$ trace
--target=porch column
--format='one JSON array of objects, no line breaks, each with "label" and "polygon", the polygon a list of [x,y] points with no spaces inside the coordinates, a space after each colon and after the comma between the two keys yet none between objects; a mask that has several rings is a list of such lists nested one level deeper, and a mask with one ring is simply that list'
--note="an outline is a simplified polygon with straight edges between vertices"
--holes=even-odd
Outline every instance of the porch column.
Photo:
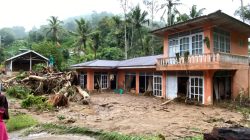
[{"label": "porch column", "polygon": [[10,66],[10,70],[12,73],[13,67],[13,61],[11,59]]},{"label": "porch column", "polygon": [[166,90],[166,75],[167,77],[166,72],[162,72],[162,97],[165,98],[166,98],[166,93],[167,95]]},{"label": "porch column", "polygon": [[208,71],[208,70],[204,72],[204,103],[205,105],[209,105],[213,104],[213,76],[215,71],[214,70]]},{"label": "porch column", "polygon": [[32,71],[32,57],[30,52],[30,71]]},{"label": "porch column", "polygon": [[125,72],[123,71],[118,71],[117,77],[118,81],[118,88],[121,88],[125,90]]},{"label": "porch column", "polygon": [[94,72],[92,70],[88,70],[87,73],[87,90],[91,91],[94,90]]},{"label": "porch column", "polygon": [[137,70],[136,75],[136,94],[139,94],[139,72]]}]

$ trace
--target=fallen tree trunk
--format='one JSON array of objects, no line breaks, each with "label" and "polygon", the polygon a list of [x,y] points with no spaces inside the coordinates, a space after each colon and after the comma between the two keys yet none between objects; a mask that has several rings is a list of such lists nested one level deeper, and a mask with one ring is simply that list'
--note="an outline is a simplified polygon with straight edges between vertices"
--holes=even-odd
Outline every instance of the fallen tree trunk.
[{"label": "fallen tree trunk", "polygon": [[28,77],[27,77],[20,81],[24,82],[30,80],[44,81],[47,79],[47,78],[39,76],[31,75]]},{"label": "fallen tree trunk", "polygon": [[76,88],[78,91],[78,92],[82,97],[82,101],[80,101],[84,104],[89,104],[90,100],[90,98],[89,94],[85,91],[82,90],[80,86],[76,86]]}]

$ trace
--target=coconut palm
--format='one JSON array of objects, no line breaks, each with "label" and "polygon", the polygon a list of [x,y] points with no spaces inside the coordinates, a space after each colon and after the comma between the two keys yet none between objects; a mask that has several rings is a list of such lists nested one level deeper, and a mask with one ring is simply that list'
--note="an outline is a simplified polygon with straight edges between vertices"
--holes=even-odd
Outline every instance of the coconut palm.
[{"label": "coconut palm", "polygon": [[177,18],[177,22],[181,22],[189,20],[197,17],[202,16],[205,9],[206,8],[204,8],[197,10],[197,6],[195,5],[194,4],[190,10],[190,12],[188,16],[186,13],[182,14],[179,13],[179,16]]},{"label": "coconut palm", "polygon": [[95,32],[91,34],[91,38],[93,42],[93,44],[91,48],[94,52],[95,59],[96,59],[96,55],[98,48],[99,50],[100,42],[100,31],[95,31]]},{"label": "coconut palm", "polygon": [[191,19],[201,16],[202,16],[205,9],[206,8],[204,8],[197,10],[197,6],[195,5],[193,5],[190,11],[190,15],[189,15]]},{"label": "coconut palm", "polygon": [[58,45],[56,46],[60,46],[59,41],[58,43],[59,39],[59,34],[62,30],[63,29],[61,25],[62,21],[59,20],[58,17],[52,16],[51,15],[50,19],[48,19],[49,24],[48,27],[45,28],[45,30],[47,30],[46,36],[51,33],[52,35],[52,37],[53,41]]},{"label": "coconut palm", "polygon": [[165,0],[165,2],[161,5],[161,9],[162,9],[166,8],[163,13],[162,18],[161,16],[162,20],[166,12],[167,9],[167,25],[169,26],[174,24],[175,17],[178,12],[177,8],[175,7],[182,4],[182,3],[178,2],[181,0]]},{"label": "coconut palm", "polygon": [[149,20],[146,18],[148,14],[146,11],[144,11],[142,12],[139,6],[138,4],[134,9],[133,8],[130,15],[130,19],[129,19],[132,24],[132,26],[134,26],[138,32],[139,34],[141,45],[143,50],[144,47],[142,38],[141,29],[143,25],[147,23],[148,24],[149,24]]},{"label": "coconut palm", "polygon": [[76,39],[74,45],[75,46],[79,47],[78,48],[78,53],[80,54],[81,49],[82,51],[82,45],[84,49],[85,47],[86,49],[86,42],[89,35],[89,26],[87,22],[82,18],[78,20],[75,20],[75,21],[77,25],[77,27],[76,32],[69,32],[76,37]]}]

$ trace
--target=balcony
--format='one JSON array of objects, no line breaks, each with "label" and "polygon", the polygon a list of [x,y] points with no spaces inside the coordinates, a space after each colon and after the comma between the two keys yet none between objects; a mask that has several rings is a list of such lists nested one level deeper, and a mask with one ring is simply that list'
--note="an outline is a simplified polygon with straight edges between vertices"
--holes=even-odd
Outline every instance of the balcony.
[{"label": "balcony", "polygon": [[240,69],[244,69],[248,68],[249,64],[249,61],[248,56],[236,55],[224,53],[208,53],[210,54],[192,55],[191,55],[187,57],[179,57],[177,60],[177,57],[172,57],[158,58],[157,61],[157,70],[200,70],[219,69],[224,69],[233,70]]}]

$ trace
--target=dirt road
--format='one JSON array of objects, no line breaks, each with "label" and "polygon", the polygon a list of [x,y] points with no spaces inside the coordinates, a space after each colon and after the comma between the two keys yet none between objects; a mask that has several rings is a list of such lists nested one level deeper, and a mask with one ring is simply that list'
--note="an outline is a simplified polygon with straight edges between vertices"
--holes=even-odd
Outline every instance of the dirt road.
[{"label": "dirt road", "polygon": [[[137,96],[126,94],[122,95],[102,93],[91,95],[91,105],[79,105],[72,102],[68,108],[59,109],[58,112],[45,112],[41,113],[33,112],[28,112],[22,109],[24,112],[31,114],[41,122],[52,122],[63,123],[73,122],[71,125],[76,125],[78,126],[109,131],[116,131],[128,134],[144,134],[142,135],[160,134],[164,135],[167,139],[171,139],[197,135],[201,133],[211,131],[214,126],[230,126],[241,122],[243,115],[239,113],[229,111],[229,110],[213,107],[203,107],[191,105],[187,105],[183,103],[172,103],[162,106],[160,105],[164,100],[151,97]],[[58,116],[62,116],[67,119],[59,121]]]}]

